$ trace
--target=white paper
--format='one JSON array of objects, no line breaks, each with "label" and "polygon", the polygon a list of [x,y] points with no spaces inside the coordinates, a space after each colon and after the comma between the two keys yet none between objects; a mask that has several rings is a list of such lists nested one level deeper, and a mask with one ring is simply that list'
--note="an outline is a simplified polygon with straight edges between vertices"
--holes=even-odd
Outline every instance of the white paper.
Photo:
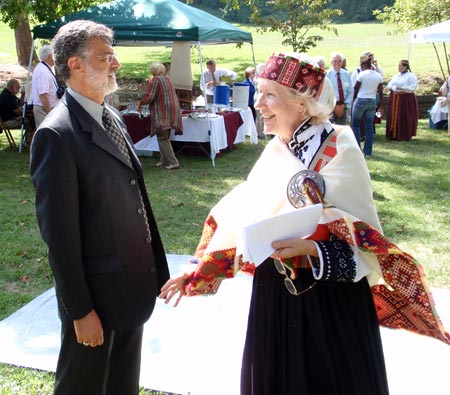
[{"label": "white paper", "polygon": [[256,265],[259,265],[275,251],[271,244],[275,240],[283,240],[295,237],[300,237],[305,238],[313,234],[317,227],[322,210],[322,204],[315,204],[317,205],[308,206],[285,213],[274,216],[252,224],[248,225],[243,228],[241,238],[237,245],[241,248],[244,261],[252,262]]}]

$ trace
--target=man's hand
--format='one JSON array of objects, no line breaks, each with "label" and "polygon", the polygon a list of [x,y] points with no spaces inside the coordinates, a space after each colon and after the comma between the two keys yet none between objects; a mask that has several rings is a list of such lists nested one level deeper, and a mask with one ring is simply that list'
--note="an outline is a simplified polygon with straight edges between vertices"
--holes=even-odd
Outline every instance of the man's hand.
[{"label": "man's hand", "polygon": [[96,347],[102,345],[104,341],[102,324],[95,310],[93,310],[82,318],[78,320],[73,320],[75,332],[77,338],[77,342],[86,346]]}]

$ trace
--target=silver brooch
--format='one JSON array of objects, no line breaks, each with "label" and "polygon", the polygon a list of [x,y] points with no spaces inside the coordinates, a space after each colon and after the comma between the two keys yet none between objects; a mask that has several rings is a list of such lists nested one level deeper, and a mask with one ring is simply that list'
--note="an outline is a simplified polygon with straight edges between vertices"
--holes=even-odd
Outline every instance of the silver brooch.
[{"label": "silver brooch", "polygon": [[321,203],[323,203],[323,198],[325,194],[325,183],[322,176],[318,172],[307,169],[299,172],[294,175],[289,182],[287,188],[287,196],[290,203],[296,208],[301,208],[310,205]]}]

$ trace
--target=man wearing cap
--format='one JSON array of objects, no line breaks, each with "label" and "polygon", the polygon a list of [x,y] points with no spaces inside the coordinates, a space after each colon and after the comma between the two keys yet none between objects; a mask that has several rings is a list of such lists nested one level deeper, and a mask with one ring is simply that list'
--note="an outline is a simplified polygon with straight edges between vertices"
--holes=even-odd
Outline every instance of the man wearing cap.
[{"label": "man wearing cap", "polygon": [[371,69],[377,72],[383,77],[383,72],[381,68],[378,64],[376,59],[374,59],[374,55],[371,51],[366,51],[361,54],[358,66],[357,67],[351,74],[352,85],[354,86],[358,75],[361,71],[361,63],[362,63],[369,59],[371,63]]}]

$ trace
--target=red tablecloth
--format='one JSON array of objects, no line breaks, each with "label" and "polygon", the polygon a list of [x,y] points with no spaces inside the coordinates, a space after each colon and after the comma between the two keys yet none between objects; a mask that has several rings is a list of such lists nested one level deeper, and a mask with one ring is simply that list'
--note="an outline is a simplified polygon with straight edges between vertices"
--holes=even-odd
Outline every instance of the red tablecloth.
[{"label": "red tablecloth", "polygon": [[146,137],[150,134],[150,116],[148,116],[141,118],[136,114],[124,114],[123,118],[126,125],[129,133],[134,144]]},{"label": "red tablecloth", "polygon": [[231,150],[233,149],[235,140],[237,135],[237,131],[243,123],[242,117],[239,112],[225,112],[223,113],[218,113],[224,117],[225,127],[227,135],[227,141],[228,149]]},{"label": "red tablecloth", "polygon": [[[129,133],[134,144],[149,135],[151,118],[148,116],[141,118],[136,114],[124,114],[123,118]],[[233,149],[235,140],[237,135],[237,131],[243,123],[243,120],[239,112],[225,112],[220,114],[224,119],[225,128],[227,137],[227,145],[229,150]],[[183,113],[187,113],[184,110]]]}]

